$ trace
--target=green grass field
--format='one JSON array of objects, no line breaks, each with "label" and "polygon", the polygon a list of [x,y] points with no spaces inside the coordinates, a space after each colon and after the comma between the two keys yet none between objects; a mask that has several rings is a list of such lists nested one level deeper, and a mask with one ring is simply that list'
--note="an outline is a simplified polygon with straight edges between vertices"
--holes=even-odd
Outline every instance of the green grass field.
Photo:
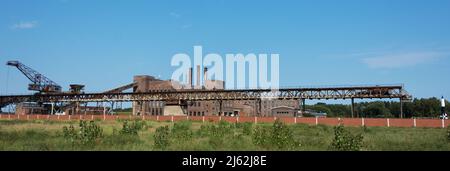
[{"label": "green grass field", "polygon": [[[18,121],[0,120],[0,151],[68,151],[75,150],[138,151],[166,150],[173,151],[248,151],[269,151],[278,150],[313,151],[336,150],[329,147],[335,137],[334,127],[321,125],[311,126],[302,124],[292,125],[281,125],[276,128],[271,124],[239,124],[217,123],[185,122],[175,123],[146,121],[140,122],[141,128],[137,130],[137,135],[127,132],[123,127],[124,121],[95,121],[96,125],[100,126],[102,130],[102,135],[95,138],[90,144],[84,144],[77,141],[71,141],[63,130],[64,126],[68,127],[72,124],[75,128],[74,134],[79,132],[79,122],[29,121]],[[394,128],[372,127],[344,127],[345,131],[352,135],[363,135],[361,146],[358,150],[367,151],[450,151],[450,145],[448,129],[430,128]],[[168,130],[160,128],[168,125]],[[134,122],[128,120],[128,125]]]}]

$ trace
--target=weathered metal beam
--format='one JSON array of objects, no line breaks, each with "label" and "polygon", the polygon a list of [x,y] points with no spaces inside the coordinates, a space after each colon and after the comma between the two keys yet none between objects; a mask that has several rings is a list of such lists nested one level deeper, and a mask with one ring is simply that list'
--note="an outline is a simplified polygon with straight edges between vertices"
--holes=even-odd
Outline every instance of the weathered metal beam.
[{"label": "weathered metal beam", "polygon": [[404,91],[402,86],[370,86],[368,87],[349,87],[327,88],[295,88],[274,90],[268,89],[229,90],[187,90],[168,92],[125,93],[99,93],[77,94],[46,94],[28,95],[6,96],[0,96],[0,104],[18,103],[27,101],[44,102],[113,102],[118,101],[122,102],[141,101],[171,101],[194,100],[198,101],[221,100],[253,100],[269,98],[270,99],[293,99],[297,100],[302,99],[333,99],[374,98],[398,98],[406,100],[412,97]]}]

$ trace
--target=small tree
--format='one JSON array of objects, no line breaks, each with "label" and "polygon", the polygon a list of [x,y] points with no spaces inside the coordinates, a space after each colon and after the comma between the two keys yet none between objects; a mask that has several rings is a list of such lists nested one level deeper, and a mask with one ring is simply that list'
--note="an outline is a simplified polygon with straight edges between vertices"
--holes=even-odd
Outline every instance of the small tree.
[{"label": "small tree", "polygon": [[163,126],[165,127],[160,127],[156,129],[154,137],[154,141],[155,147],[161,149],[165,149],[169,146],[170,142],[169,131],[169,127],[167,126]]},{"label": "small tree", "polygon": [[267,146],[269,139],[268,129],[265,128],[260,126],[256,126],[253,131],[252,138],[253,139],[253,143],[258,146]]},{"label": "small tree", "polygon": [[85,145],[93,145],[97,140],[103,136],[103,130],[100,126],[96,125],[94,121],[87,122],[82,120],[80,120],[79,126],[79,130],[76,130],[74,126],[70,125],[69,127],[64,126],[63,129],[63,134],[64,138],[73,144],[78,143]]},{"label": "small tree", "polygon": [[174,123],[174,125],[171,131],[172,137],[179,141],[180,142],[187,141],[192,139],[193,135],[192,131],[190,129],[192,123],[189,121],[186,121],[182,122]]},{"label": "small tree", "polygon": [[124,121],[122,129],[119,132],[120,134],[125,135],[133,135],[137,136],[139,131],[143,129],[146,125],[147,124],[143,121],[136,121],[138,120],[134,121],[130,124],[129,125],[128,121]]},{"label": "small tree", "polygon": [[273,125],[271,129],[266,128],[262,127],[259,126],[255,128],[253,134],[252,133],[253,143],[256,145],[261,146],[266,148],[268,147],[277,148],[275,149],[292,150],[301,145],[299,142],[294,139],[294,135],[291,129],[284,123],[277,119]]},{"label": "small tree", "polygon": [[352,135],[350,132],[346,131],[342,125],[341,125],[334,127],[334,138],[330,146],[331,151],[332,150],[343,151],[358,151],[361,149],[363,140],[363,136],[362,134],[356,135]]},{"label": "small tree", "polygon": [[294,140],[294,135],[291,129],[284,123],[278,119],[277,119],[273,125],[272,128],[271,137],[272,143],[276,148],[281,149],[292,149],[300,145],[301,144]]}]

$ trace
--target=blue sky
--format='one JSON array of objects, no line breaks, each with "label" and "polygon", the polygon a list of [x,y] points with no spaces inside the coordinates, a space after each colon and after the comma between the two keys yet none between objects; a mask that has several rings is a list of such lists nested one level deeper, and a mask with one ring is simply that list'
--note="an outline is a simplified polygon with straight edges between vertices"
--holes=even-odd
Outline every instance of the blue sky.
[{"label": "blue sky", "polygon": [[172,1],[78,0],[1,0],[0,8],[0,94],[29,93],[26,86],[28,81],[18,70],[3,65],[9,60],[19,60],[42,73],[61,85],[67,90],[70,83],[87,84],[86,91],[95,92],[131,82],[133,75],[144,74],[159,76],[167,80],[176,68],[170,66],[170,59],[177,53],[193,54],[193,46],[202,45],[204,53],[276,53],[280,54],[280,86],[342,85],[365,84],[387,84],[404,83],[408,91],[416,97],[450,96],[450,1],[438,0],[427,1],[423,0],[355,0],[325,1],[321,0],[307,1],[268,1],[216,0]]}]

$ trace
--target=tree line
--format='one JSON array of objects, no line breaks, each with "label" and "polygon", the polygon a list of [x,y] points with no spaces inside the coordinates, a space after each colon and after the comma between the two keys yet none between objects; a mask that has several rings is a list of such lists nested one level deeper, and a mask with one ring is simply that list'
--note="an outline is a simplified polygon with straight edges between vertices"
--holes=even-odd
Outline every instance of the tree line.
[{"label": "tree line", "polygon": [[[367,102],[355,103],[354,117],[379,118],[384,118],[388,117],[392,118],[400,116],[400,102],[392,101],[376,101],[374,102]],[[413,99],[412,102],[403,102],[403,109],[404,117],[407,118],[415,117],[418,118],[436,118],[440,116],[441,112],[441,106],[440,99],[434,97],[428,98]],[[313,111],[327,113],[327,117],[351,117],[351,105],[318,103],[313,105],[306,105],[306,109],[315,110]],[[450,102],[446,101],[446,113],[449,113],[449,103]]]},{"label": "tree line", "polygon": [[[394,118],[400,116],[400,102],[396,101],[377,101],[373,102],[367,102],[355,103],[355,110],[354,117],[377,118],[387,118],[385,117]],[[415,117],[418,118],[436,118],[440,116],[441,112],[441,108],[440,99],[433,97],[431,98],[427,98],[413,99],[412,102],[404,102],[403,105],[404,117],[407,118]],[[312,110],[317,112],[326,113],[328,117],[351,117],[351,105],[347,104],[334,104],[318,103],[313,105],[306,105],[306,110]],[[126,108],[124,109],[115,109],[115,112],[131,112],[133,108]],[[446,112],[450,114],[450,105],[448,101],[446,101]]]}]

